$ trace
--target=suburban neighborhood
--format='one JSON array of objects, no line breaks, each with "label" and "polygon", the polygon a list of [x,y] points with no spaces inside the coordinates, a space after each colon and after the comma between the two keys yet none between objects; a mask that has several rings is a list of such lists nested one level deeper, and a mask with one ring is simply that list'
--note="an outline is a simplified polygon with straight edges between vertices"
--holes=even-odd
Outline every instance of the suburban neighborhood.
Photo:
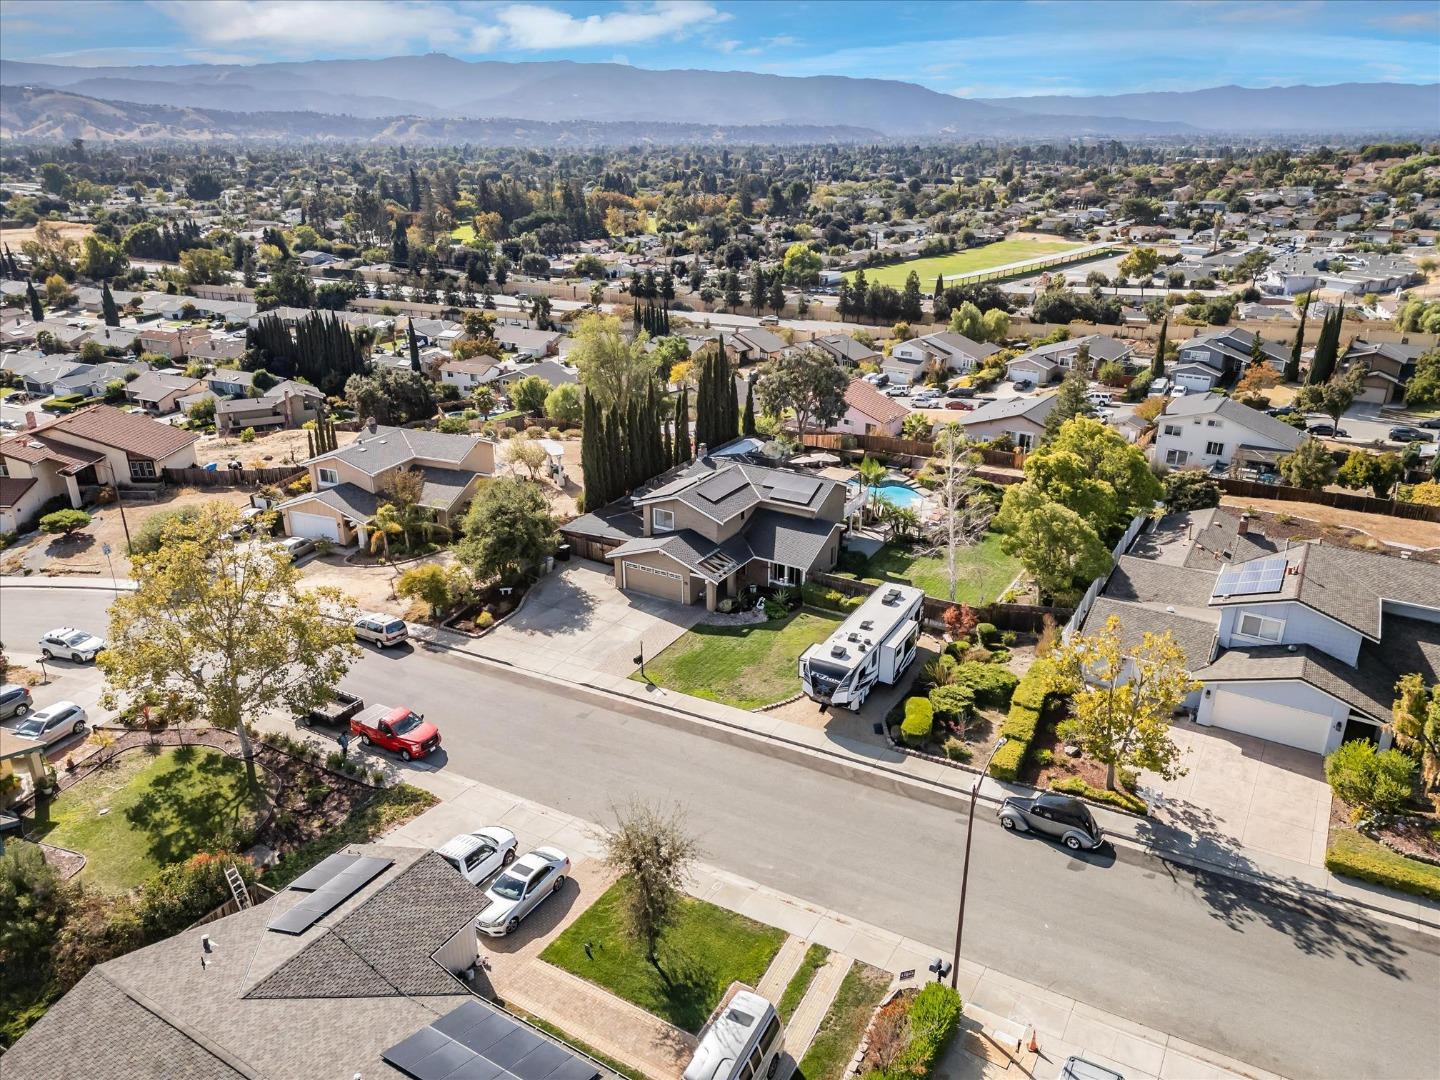
[{"label": "suburban neighborhood", "polygon": [[[742,72],[799,5],[519,5],[492,14],[441,4],[477,54],[373,57],[362,87],[345,57],[273,44],[302,6],[268,1],[224,22],[242,58],[127,61],[80,82],[39,53],[4,52],[0,200],[0,1076],[87,1077],[863,1080],[1422,1080],[1440,1068],[1440,175],[1435,128],[1394,116],[1302,128],[1273,94],[1274,128],[1164,119],[1190,91],[1105,97],[896,97],[894,130],[871,130],[893,77]],[[680,15],[737,33],[705,66],[591,55],[657,38],[710,49]],[[335,18],[425,21],[441,9],[335,0]],[[602,67],[657,111],[632,117],[589,74]],[[469,117],[475,63],[510,111]],[[154,29],[211,15],[189,2],[135,16]],[[729,100],[736,126],[694,121],[692,95]],[[427,98],[439,62],[451,64],[453,112]],[[894,15],[953,20],[954,5],[899,6]],[[867,16],[835,4],[818,11],[860,33]],[[400,97],[389,66],[412,61],[414,97]],[[374,55],[417,50],[414,31]]]}]

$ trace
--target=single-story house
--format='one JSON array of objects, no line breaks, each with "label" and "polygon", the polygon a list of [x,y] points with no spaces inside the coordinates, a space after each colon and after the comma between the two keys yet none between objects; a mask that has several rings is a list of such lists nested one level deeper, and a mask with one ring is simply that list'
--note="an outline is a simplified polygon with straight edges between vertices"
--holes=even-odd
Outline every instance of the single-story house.
[{"label": "single-story house", "polygon": [[1008,362],[1006,366],[1007,378],[1012,380],[1027,379],[1039,387],[1054,381],[1070,368],[1082,347],[1088,349],[1092,374],[1102,364],[1110,361],[1127,362],[1133,354],[1133,345],[1104,335],[1094,334],[1036,347]]},{"label": "single-story house", "polygon": [[870,383],[860,378],[854,378],[847,387],[844,396],[846,411],[827,431],[860,435],[899,436],[908,410],[893,399],[881,393]]},{"label": "single-story house", "polygon": [[205,383],[178,372],[162,372],[150,370],[126,384],[126,398],[154,415],[165,415],[176,411],[180,399],[209,389]]},{"label": "single-story house", "polygon": [[968,440],[985,441],[1008,435],[1016,449],[1029,450],[1043,438],[1047,419],[1057,402],[1056,394],[1049,394],[1042,396],[1022,396],[986,403],[974,411],[958,413],[956,418]]}]

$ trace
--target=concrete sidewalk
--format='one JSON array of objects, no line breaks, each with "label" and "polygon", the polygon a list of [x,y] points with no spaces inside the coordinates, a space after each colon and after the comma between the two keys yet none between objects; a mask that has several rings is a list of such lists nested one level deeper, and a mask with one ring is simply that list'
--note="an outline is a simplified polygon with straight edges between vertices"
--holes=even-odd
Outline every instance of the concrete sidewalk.
[{"label": "concrete sidewalk", "polygon": [[[432,847],[483,822],[501,824],[515,831],[523,848],[553,842],[573,857],[579,899],[549,914],[543,906],[514,938],[485,942],[497,991],[555,1024],[577,1039],[645,1068],[649,1075],[686,1055],[693,1038],[538,960],[542,947],[580,914],[587,896],[592,899],[612,880],[599,861],[598,829],[590,822],[475,781],[447,773],[413,770],[406,780],[435,794],[443,801],[385,837],[400,843]],[[1129,1080],[1189,1080],[1243,1078],[1270,1080],[1274,1075],[962,958],[957,980],[970,1029],[982,1029],[996,1042],[1015,1045],[1015,1057],[1036,1080],[1055,1078],[1067,1057],[1074,1053],[1122,1071]],[[845,966],[857,960],[891,973],[899,985],[915,985],[935,957],[949,957],[952,946],[917,941],[712,866],[700,865],[687,889],[696,897],[784,930],[802,942],[827,945]],[[951,1077],[1000,1076],[1005,1066],[983,1060],[965,1048],[974,1044],[958,1036],[941,1073]],[[1033,1030],[1041,1052],[1033,1058],[1021,1052]]]}]

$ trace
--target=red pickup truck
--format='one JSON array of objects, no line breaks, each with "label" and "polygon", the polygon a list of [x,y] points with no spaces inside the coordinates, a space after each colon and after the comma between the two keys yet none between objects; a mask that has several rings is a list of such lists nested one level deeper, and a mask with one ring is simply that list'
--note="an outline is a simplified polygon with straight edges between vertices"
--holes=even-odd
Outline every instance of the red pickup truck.
[{"label": "red pickup truck", "polygon": [[441,737],[436,726],[426,721],[423,716],[406,707],[393,707],[382,705],[370,705],[350,719],[350,731],[364,743],[397,753],[402,760],[408,761],[428,755],[441,745]]}]

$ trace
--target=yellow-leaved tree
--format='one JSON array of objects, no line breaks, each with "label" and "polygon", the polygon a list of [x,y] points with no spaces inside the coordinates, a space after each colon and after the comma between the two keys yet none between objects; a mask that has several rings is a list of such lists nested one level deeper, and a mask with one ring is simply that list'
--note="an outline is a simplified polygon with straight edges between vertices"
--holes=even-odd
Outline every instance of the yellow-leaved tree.
[{"label": "yellow-leaved tree", "polygon": [[122,704],[165,704],[167,710],[238,734],[250,786],[264,797],[256,779],[253,744],[247,728],[274,711],[300,714],[325,702],[359,652],[351,624],[358,610],[334,588],[301,588],[299,572],[289,558],[273,549],[234,543],[226,533],[240,521],[236,509],[212,502],[193,519],[170,522],[156,551],[131,557],[136,591],[120,596],[111,607],[108,646],[97,661],[106,678],[105,704],[112,709]]},{"label": "yellow-leaved tree", "polygon": [[1186,773],[1180,765],[1181,751],[1170,738],[1170,718],[1186,696],[1202,685],[1190,677],[1185,653],[1168,632],[1157,635],[1147,631],[1138,645],[1124,646],[1120,618],[1112,615],[1097,634],[1074,636],[1051,656],[1074,691],[1070,715],[1057,728],[1062,738],[1080,746],[1086,755],[1107,766],[1106,787],[1116,791],[1117,770],[1147,769],[1171,780]]}]

